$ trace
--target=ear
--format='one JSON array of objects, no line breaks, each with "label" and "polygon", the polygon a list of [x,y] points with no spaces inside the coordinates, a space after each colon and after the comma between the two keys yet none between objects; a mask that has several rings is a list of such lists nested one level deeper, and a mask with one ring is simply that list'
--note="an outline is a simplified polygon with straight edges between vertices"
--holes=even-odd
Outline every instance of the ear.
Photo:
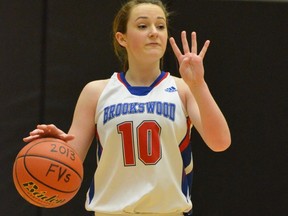
[{"label": "ear", "polygon": [[117,32],[115,35],[115,37],[118,42],[121,46],[126,47],[127,42],[126,44],[126,38],[125,34],[121,33],[122,32]]}]

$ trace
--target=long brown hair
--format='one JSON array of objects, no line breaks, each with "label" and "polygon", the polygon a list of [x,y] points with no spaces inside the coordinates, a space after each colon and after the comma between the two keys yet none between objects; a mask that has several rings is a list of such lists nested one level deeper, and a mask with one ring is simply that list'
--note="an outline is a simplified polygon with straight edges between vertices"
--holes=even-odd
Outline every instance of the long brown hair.
[{"label": "long brown hair", "polygon": [[127,32],[127,23],[130,16],[130,11],[131,13],[132,8],[140,4],[146,3],[147,4],[153,4],[157,5],[162,8],[163,11],[166,17],[166,23],[168,28],[168,24],[169,14],[166,5],[160,0],[130,0],[124,4],[120,9],[116,15],[113,22],[113,42],[114,52],[116,56],[117,56],[121,63],[123,68],[123,71],[125,71],[129,68],[128,62],[128,58],[126,49],[119,44],[115,37],[116,33],[120,32],[124,34]]}]

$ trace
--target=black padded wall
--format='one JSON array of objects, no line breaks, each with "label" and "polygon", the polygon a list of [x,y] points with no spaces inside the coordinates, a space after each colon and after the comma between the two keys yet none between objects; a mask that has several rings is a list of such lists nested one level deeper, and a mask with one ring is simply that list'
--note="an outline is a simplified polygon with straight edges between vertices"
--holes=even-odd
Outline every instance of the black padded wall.
[{"label": "black padded wall", "polygon": [[200,145],[201,141],[196,132],[193,144],[195,166],[193,194],[194,210],[195,215],[283,215],[288,192],[286,184],[288,173],[285,167],[287,163],[288,150],[286,138],[287,130],[287,85],[288,77],[286,73],[288,68],[287,53],[288,44],[287,40],[288,36],[287,21],[288,4],[265,3],[261,2],[213,2],[205,3],[201,2],[190,4],[186,0],[175,3],[177,13],[174,25],[175,31],[179,33],[182,29],[193,30],[197,31],[201,42],[206,39],[211,39],[211,46],[208,51],[205,62],[206,74],[206,79],[215,98],[226,116],[229,123],[232,135],[232,147],[226,152],[218,154],[213,153],[204,145]]},{"label": "black padded wall", "polygon": [[23,147],[22,136],[28,132],[29,128],[33,128],[40,119],[41,105],[41,77],[42,33],[42,1],[1,1],[0,6],[0,45],[0,72],[1,76],[0,83],[1,106],[0,110],[1,116],[0,131],[1,135],[0,150],[0,165],[1,163],[0,174],[1,181],[0,188],[1,199],[0,209],[1,215],[37,215],[37,209],[23,200],[17,193],[14,187],[12,177],[12,165],[17,153]]},{"label": "black padded wall", "polygon": [[[192,142],[194,158],[194,179],[192,193],[194,208],[194,216],[216,215],[221,216],[242,215],[286,215],[287,209],[286,204],[288,192],[287,188],[288,172],[286,166],[288,161],[287,132],[287,86],[288,76],[286,72],[288,68],[287,54],[288,46],[287,39],[288,3],[266,2],[167,0],[168,6],[173,12],[170,33],[180,42],[180,34],[181,30],[197,31],[200,48],[206,39],[211,39],[211,45],[205,58],[205,77],[214,96],[227,118],[232,134],[232,145],[226,152],[216,153],[209,151],[194,129]],[[14,187],[12,177],[13,160],[24,144],[21,139],[39,123],[53,123],[64,130],[68,130],[78,96],[86,83],[93,80],[109,77],[113,72],[121,69],[113,53],[111,40],[112,17],[121,4],[121,0],[97,1],[88,0],[82,1],[71,0],[61,1],[54,0],[32,1],[0,1],[0,65],[1,85],[0,162],[1,166],[0,177],[0,215],[29,215],[33,216],[50,215],[93,215],[84,209],[85,196],[95,169],[94,144],[89,152],[85,164],[85,177],[80,191],[70,203],[55,209],[40,209],[29,204],[20,197]],[[168,47],[164,69],[178,76],[176,61],[170,47]]]}]

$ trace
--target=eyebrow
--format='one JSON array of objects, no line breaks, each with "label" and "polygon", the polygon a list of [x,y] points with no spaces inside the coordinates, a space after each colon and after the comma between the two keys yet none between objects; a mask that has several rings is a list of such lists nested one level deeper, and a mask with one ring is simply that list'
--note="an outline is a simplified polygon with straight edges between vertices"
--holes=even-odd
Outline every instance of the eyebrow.
[{"label": "eyebrow", "polygon": [[[145,16],[141,16],[137,18],[136,18],[135,22],[136,21],[140,19],[147,19],[149,18]],[[164,18],[164,17],[158,16],[157,19],[167,20]]]}]

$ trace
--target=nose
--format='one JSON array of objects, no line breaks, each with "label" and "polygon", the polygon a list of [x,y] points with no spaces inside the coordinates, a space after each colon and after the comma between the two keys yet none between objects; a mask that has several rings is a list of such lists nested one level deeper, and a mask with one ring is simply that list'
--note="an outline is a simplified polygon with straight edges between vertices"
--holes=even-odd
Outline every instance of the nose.
[{"label": "nose", "polygon": [[157,38],[158,36],[158,31],[156,27],[157,26],[152,26],[149,33],[149,37],[152,38]]}]

